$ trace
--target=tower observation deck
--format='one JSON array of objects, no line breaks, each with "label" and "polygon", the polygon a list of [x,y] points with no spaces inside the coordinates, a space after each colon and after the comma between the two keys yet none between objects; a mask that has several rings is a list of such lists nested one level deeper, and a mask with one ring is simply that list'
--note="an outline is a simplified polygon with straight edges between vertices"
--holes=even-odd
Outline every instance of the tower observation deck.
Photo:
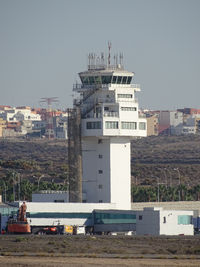
[{"label": "tower observation deck", "polygon": [[119,62],[116,55],[114,59],[114,65],[110,65],[110,55],[108,58],[108,63],[104,65],[104,55],[99,58],[91,53],[88,58],[88,70],[78,74],[82,83],[74,85],[73,90],[79,93],[79,97],[74,100],[74,107],[80,109],[81,115],[82,163],[82,177],[83,202],[102,203],[115,203],[119,209],[130,209],[131,202],[130,157],[130,142],[134,137],[146,137],[146,118],[139,118],[138,103],[134,93],[141,90],[139,84],[131,84],[135,73],[124,70],[122,61],[123,57],[120,53]]}]

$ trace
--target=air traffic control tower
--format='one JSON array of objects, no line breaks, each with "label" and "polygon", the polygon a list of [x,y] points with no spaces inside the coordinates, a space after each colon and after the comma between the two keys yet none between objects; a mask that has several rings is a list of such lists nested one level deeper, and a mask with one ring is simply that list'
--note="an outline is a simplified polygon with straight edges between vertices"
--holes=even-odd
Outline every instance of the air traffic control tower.
[{"label": "air traffic control tower", "polygon": [[116,203],[117,209],[131,209],[131,162],[130,158],[131,154],[131,139],[138,137],[146,137],[146,119],[139,116],[138,103],[134,93],[141,90],[139,84],[131,84],[134,73],[125,70],[123,66],[123,58],[122,54],[114,56],[114,65],[110,64],[110,45],[107,59],[102,53],[99,58],[94,54],[89,54],[88,59],[88,71],[78,73],[82,84],[74,84],[74,90],[79,94],[79,98],[75,99],[74,103],[75,107],[79,107],[81,114],[81,134],[82,156],[82,182],[83,202],[92,203]]}]

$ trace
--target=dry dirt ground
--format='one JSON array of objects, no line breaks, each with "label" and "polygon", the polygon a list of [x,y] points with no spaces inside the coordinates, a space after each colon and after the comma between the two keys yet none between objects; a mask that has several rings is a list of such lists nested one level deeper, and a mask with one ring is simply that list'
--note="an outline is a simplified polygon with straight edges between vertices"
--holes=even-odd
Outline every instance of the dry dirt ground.
[{"label": "dry dirt ground", "polygon": [[176,266],[189,267],[187,266],[196,267],[200,267],[200,260],[188,259],[182,260],[184,259],[132,259],[98,258],[86,258],[66,257],[68,258],[60,257],[53,258],[49,257],[24,257],[26,256],[18,257],[14,257],[8,256],[10,257],[0,257],[0,266],[11,267],[26,267],[24,266],[33,267],[44,267],[51,266],[49,267],[72,266],[76,266],[74,267],[85,266],[87,267],[92,266],[113,266],[111,267],[118,266],[123,266],[146,267],[157,267],[159,266],[164,267],[164,266],[171,267]]},{"label": "dry dirt ground", "polygon": [[25,266],[36,267],[59,266],[135,266],[180,266],[184,267],[189,266],[200,266],[200,236],[188,237],[184,236],[172,237],[130,236],[50,236],[46,235],[42,236],[28,235],[30,236],[20,235],[2,235],[0,238],[0,266]]}]

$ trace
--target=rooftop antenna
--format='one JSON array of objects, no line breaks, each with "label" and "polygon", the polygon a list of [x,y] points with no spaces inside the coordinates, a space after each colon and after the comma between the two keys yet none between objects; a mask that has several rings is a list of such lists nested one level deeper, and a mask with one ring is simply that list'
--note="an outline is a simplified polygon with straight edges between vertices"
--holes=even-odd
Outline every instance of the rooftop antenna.
[{"label": "rooftop antenna", "polygon": [[116,55],[114,55],[114,62],[115,68],[117,64],[116,63]]},{"label": "rooftop antenna", "polygon": [[91,67],[91,54],[89,52],[88,59],[88,69],[92,68]]},{"label": "rooftop antenna", "polygon": [[110,61],[111,55],[110,54],[111,46],[111,42],[108,42],[108,53],[109,51],[108,56],[108,65],[110,68]]},{"label": "rooftop antenna", "polygon": [[101,56],[101,64],[103,67],[104,63],[104,53],[102,51]]},{"label": "rooftop antenna", "polygon": [[119,55],[120,61],[120,65],[123,66],[123,53],[120,53],[120,57]]}]

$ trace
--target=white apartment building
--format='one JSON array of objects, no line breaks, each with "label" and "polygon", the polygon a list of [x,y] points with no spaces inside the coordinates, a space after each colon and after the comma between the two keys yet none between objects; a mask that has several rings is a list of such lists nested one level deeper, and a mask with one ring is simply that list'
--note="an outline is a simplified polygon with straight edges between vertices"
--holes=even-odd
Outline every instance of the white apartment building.
[{"label": "white apartment building", "polygon": [[38,114],[32,112],[30,108],[26,107],[28,108],[20,108],[22,109],[17,108],[13,108],[5,109],[1,111],[0,112],[0,117],[5,120],[9,122],[24,121],[29,121],[27,120],[34,121],[39,121],[41,120],[41,116]]},{"label": "white apartment building", "polygon": [[89,55],[89,61],[88,70],[80,73],[79,74],[82,84],[76,84],[73,89],[80,94],[80,99],[75,101],[81,106],[82,126],[82,158],[83,180],[82,186],[83,190],[84,202],[101,203],[116,203],[118,209],[131,209],[131,186],[130,153],[130,140],[136,137],[145,137],[147,133],[146,128],[146,118],[139,118],[138,109],[138,102],[135,97],[135,92],[140,90],[140,85],[131,83],[134,73],[125,70],[121,64],[116,64],[112,67],[108,61],[108,64],[94,62],[93,55]]},{"label": "white apartment building", "polygon": [[16,112],[15,108],[8,108],[10,109],[1,110],[0,113],[0,118],[1,118],[6,121],[9,122],[15,122],[17,121],[15,117],[14,119],[14,114],[15,116]]},{"label": "white apartment building", "polygon": [[16,115],[15,113],[14,118],[18,121],[23,121],[27,120],[32,121],[41,121],[41,117],[40,114],[33,113],[31,110],[27,109],[20,109],[22,110],[17,110]]}]

